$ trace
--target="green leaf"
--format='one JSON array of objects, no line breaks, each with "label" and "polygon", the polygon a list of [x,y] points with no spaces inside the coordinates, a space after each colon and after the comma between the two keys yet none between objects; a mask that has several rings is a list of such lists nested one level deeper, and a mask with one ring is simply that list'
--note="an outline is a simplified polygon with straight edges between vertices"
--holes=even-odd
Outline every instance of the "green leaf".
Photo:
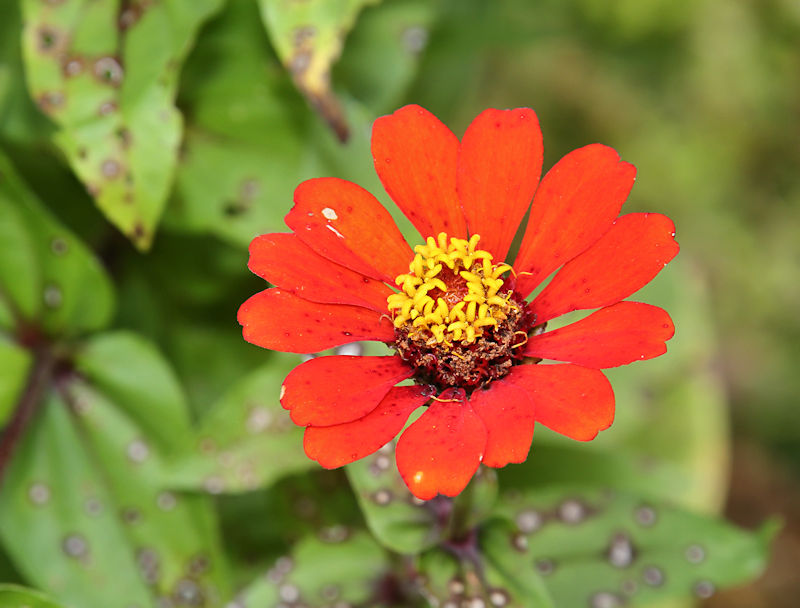
[{"label": "green leaf", "polygon": [[365,532],[356,532],[344,538],[322,540],[315,537],[307,537],[296,544],[290,557],[280,557],[269,571],[250,586],[243,590],[239,597],[240,603],[249,606],[271,606],[283,602],[289,604],[300,602],[304,605],[312,607],[329,606],[338,602],[351,605],[376,605],[370,599],[381,577],[388,569],[388,559],[384,551]]},{"label": "green leaf", "polygon": [[553,602],[542,578],[531,572],[529,562],[522,556],[515,532],[503,522],[493,522],[480,531],[479,545],[485,558],[487,585],[488,583],[487,598],[492,605],[515,606],[522,608],[554,608],[557,604]]},{"label": "green leaf", "polygon": [[174,104],[180,64],[188,51],[198,28],[221,4],[221,0],[173,0],[145,5],[120,6],[119,1],[99,2],[85,0],[58,4],[23,0],[24,23],[23,50],[29,91],[40,107],[60,127],[55,140],[103,213],[141,249],[149,247],[171,186],[182,129],[182,119]]},{"label": "green leaf", "polygon": [[9,141],[30,143],[48,137],[52,129],[48,121],[38,110],[29,97],[24,85],[25,78],[22,63],[20,38],[22,29],[21,17],[18,2],[8,2],[3,5],[3,18],[0,22],[0,126],[0,142],[5,143]]},{"label": "green leaf", "polygon": [[431,547],[440,541],[446,531],[448,520],[437,515],[437,499],[427,502],[416,499],[410,492],[397,471],[394,459],[394,443],[389,443],[374,454],[348,465],[345,469],[369,528],[378,541],[391,550],[406,554],[414,554]]},{"label": "green leaf", "polygon": [[259,0],[262,18],[278,55],[300,91],[305,95],[312,107],[319,112],[342,141],[347,139],[349,132],[344,112],[331,87],[330,75],[331,67],[341,54],[345,36],[353,26],[360,11],[367,5],[375,3],[379,0],[309,0],[300,4],[289,0]]},{"label": "green leaf", "polygon": [[[164,461],[186,447],[190,432],[187,406],[174,376],[152,346],[132,334],[119,332],[92,337],[75,357],[73,372],[58,371],[50,393],[17,449],[8,470],[0,503],[0,537],[18,569],[32,582],[73,604],[88,607],[123,607],[135,603],[146,607],[155,598],[179,598],[184,602],[205,601],[214,606],[228,595],[227,567],[217,538],[215,514],[208,499],[201,495],[180,495],[164,487]],[[41,555],[52,556],[43,562]]]},{"label": "green leaf", "polygon": [[758,533],[749,533],[722,521],[633,495],[612,491],[560,486],[507,495],[497,512],[517,525],[514,546],[525,548],[527,559],[519,560],[532,572],[537,569],[558,606],[644,606],[656,601],[678,598],[705,597],[719,588],[744,582],[757,576],[765,567],[769,542],[775,531],[772,525],[767,526]]},{"label": "green leaf", "polygon": [[35,590],[16,585],[4,584],[0,584],[0,608],[63,608],[63,604],[57,603],[43,594]]},{"label": "green leaf", "polygon": [[303,452],[303,428],[295,426],[279,402],[280,388],[286,375],[299,361],[298,357],[287,355],[273,357],[270,363],[245,377],[217,402],[203,418],[192,436],[193,451],[185,453],[170,466],[169,483],[177,488],[204,489],[212,493],[237,493],[269,486],[283,476],[317,466]]},{"label": "green leaf", "polygon": [[[379,195],[382,189],[374,173],[369,146],[369,129],[374,116],[349,98],[343,97],[344,110],[354,130],[346,146],[338,142],[324,125],[305,109],[300,97],[267,46],[256,8],[250,0],[232,0],[220,18],[212,22],[186,64],[180,97],[188,125],[177,176],[173,200],[164,221],[172,229],[213,234],[239,247],[246,247],[257,234],[286,230],[283,219],[292,205],[294,188],[305,179],[322,175],[333,175],[355,181]],[[411,224],[391,205],[402,226]]]},{"label": "green leaf", "polygon": [[426,46],[436,11],[434,3],[423,0],[395,0],[367,8],[359,17],[357,24],[349,36],[341,58],[334,70],[334,76],[341,85],[362,102],[375,114],[391,112],[402,103],[406,90],[416,74],[420,57]]},{"label": "green leaf", "polygon": [[[104,327],[110,320],[114,304],[112,288],[109,279],[97,260],[74,236],[57,222],[41,205],[17,176],[9,160],[0,151],[0,216],[4,217],[0,225],[0,240],[3,244],[0,254],[0,298],[11,315],[17,332],[25,332],[38,328],[52,335],[73,335]],[[9,318],[1,314],[6,320],[0,328],[10,329]]]},{"label": "green leaf", "polygon": [[0,334],[0,428],[2,428],[13,410],[24,388],[26,380],[32,361],[32,357],[28,351],[16,344],[5,339]]},{"label": "green leaf", "polygon": [[247,585],[260,573],[268,569],[277,558],[289,555],[294,544],[307,536],[316,535],[327,540],[346,538],[363,527],[363,518],[342,470],[325,470],[321,468],[283,478],[267,489],[246,493],[224,495],[218,498],[221,526],[236,577],[234,583],[237,589]]},{"label": "green leaf", "polygon": [[0,538],[19,571],[32,583],[58,596],[68,603],[89,608],[122,608],[130,603],[149,604],[149,592],[139,574],[133,552],[119,550],[127,545],[125,534],[116,506],[102,476],[83,447],[81,435],[71,420],[66,406],[56,395],[51,395],[42,405],[37,418],[29,428],[6,472],[3,491],[0,495]]}]

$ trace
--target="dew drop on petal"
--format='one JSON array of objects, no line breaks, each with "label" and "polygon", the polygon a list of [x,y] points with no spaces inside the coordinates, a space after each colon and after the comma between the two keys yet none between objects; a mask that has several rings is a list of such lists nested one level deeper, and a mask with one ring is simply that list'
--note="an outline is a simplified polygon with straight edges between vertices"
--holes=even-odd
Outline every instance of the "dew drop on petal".
[{"label": "dew drop on petal", "polygon": [[327,207],[323,209],[322,210],[322,214],[326,219],[330,221],[337,220],[338,216],[335,210],[331,208]]},{"label": "dew drop on petal", "polygon": [[41,506],[47,504],[51,497],[51,492],[49,486],[40,482],[32,483],[28,490],[28,496],[32,503],[37,506]]}]

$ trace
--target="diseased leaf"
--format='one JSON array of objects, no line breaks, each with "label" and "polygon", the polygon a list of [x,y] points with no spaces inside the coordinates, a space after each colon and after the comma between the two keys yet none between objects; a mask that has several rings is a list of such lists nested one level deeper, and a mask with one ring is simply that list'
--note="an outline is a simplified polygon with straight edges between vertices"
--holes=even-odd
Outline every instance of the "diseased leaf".
[{"label": "diseased leaf", "polygon": [[187,406],[177,381],[153,347],[134,335],[121,332],[94,336],[77,352],[71,369],[56,368],[49,393],[15,453],[7,471],[0,499],[0,537],[18,569],[33,583],[72,604],[92,608],[125,608],[132,604],[148,606],[157,599],[216,605],[229,595],[226,563],[217,539],[216,518],[207,497],[174,493],[162,485],[165,459],[186,447],[190,432]]},{"label": "diseased leaf", "polygon": [[450,546],[449,550],[438,548],[423,553],[417,562],[419,574],[414,581],[416,591],[432,605],[451,606],[491,606],[513,608],[555,608],[553,603],[539,576],[534,572],[526,571],[528,564],[524,554],[517,548],[513,547],[513,535],[507,533],[507,527],[504,522],[496,520],[490,523],[477,534]]},{"label": "diseased leaf", "polygon": [[36,332],[71,336],[104,327],[110,320],[114,304],[112,288],[109,279],[97,260],[80,241],[54,219],[42,206],[16,174],[13,167],[4,154],[0,151],[0,237],[0,299],[7,314],[0,313],[0,329],[13,331],[24,341],[36,340]]},{"label": "diseased leaf", "polygon": [[183,120],[174,105],[179,68],[199,27],[221,4],[221,0],[168,0],[156,3],[138,3],[121,6],[119,1],[97,2],[86,0],[63,3],[44,3],[37,0],[23,0],[24,25],[23,48],[29,91],[40,107],[59,127],[55,140],[103,213],[142,250],[148,248],[167,199],[175,168]]},{"label": "diseased leaf", "polygon": [[[165,224],[176,230],[213,234],[239,247],[246,247],[257,234],[287,230],[282,220],[291,207],[295,188],[305,179],[322,175],[334,175],[355,181],[380,196],[382,190],[372,167],[369,145],[369,129],[374,116],[345,96],[342,105],[354,130],[346,146],[337,141],[323,123],[303,108],[302,100],[283,70],[268,48],[255,4],[249,0],[231,0],[223,14],[211,23],[186,63],[181,87],[180,100],[188,125],[179,165],[172,202],[165,217]],[[409,224],[393,204],[390,208],[402,225]]]},{"label": "diseased leaf", "polygon": [[366,533],[359,531],[345,537],[330,538],[323,540],[313,537],[306,537],[296,544],[290,557],[280,557],[271,569],[238,595],[240,603],[247,606],[267,606],[301,603],[312,608],[333,605],[340,601],[343,605],[378,605],[376,601],[369,601],[380,589],[379,583],[389,566],[387,555]]},{"label": "diseased leaf", "polygon": [[3,17],[0,21],[0,126],[0,142],[4,145],[9,141],[30,143],[49,136],[52,128],[48,121],[37,109],[28,95],[23,84],[24,74],[22,63],[20,38],[22,29],[21,17],[18,2],[8,2],[3,5]]},{"label": "diseased leaf", "polygon": [[391,442],[372,455],[346,466],[347,475],[370,530],[384,546],[399,553],[414,554],[433,546],[441,539],[446,531],[450,509],[449,501],[436,499],[425,502],[415,498],[410,492],[397,471],[394,455],[394,442]]},{"label": "diseased leaf", "polygon": [[506,532],[509,545],[523,548],[527,559],[517,560],[532,572],[538,571],[558,606],[645,606],[657,600],[707,597],[720,587],[741,583],[758,575],[764,568],[774,527],[766,526],[760,533],[749,533],[722,521],[633,495],[613,491],[561,486],[535,489],[507,495],[496,512],[516,525],[517,532]]},{"label": "diseased leaf", "polygon": [[522,554],[523,552],[517,536],[509,531],[510,527],[502,522],[494,521],[480,531],[479,545],[485,558],[487,586],[487,598],[492,605],[513,606],[523,608],[554,608],[560,604],[554,602],[540,576],[531,573],[529,564]]},{"label": "diseased leaf", "polygon": [[71,420],[67,408],[57,395],[51,394],[41,406],[36,419],[29,428],[5,474],[3,490],[0,494],[0,539],[16,566],[27,580],[71,604],[88,608],[124,608],[134,602],[146,607],[150,599],[146,584],[140,577],[133,552],[119,550],[127,545],[124,528],[108,487],[83,446],[79,432]]},{"label": "diseased leaf", "polygon": [[0,584],[0,608],[63,608],[63,604],[58,603],[45,595],[35,590],[16,585],[6,584]]},{"label": "diseased leaf", "polygon": [[181,454],[180,458],[170,466],[169,481],[174,487],[207,491],[213,493],[236,493],[269,486],[283,476],[317,466],[303,452],[303,429],[293,424],[279,401],[281,386],[288,371],[299,362],[299,358],[290,355],[272,357],[271,363],[245,377],[214,405],[203,418],[192,436],[192,451]]},{"label": "diseased leaf", "polygon": [[330,74],[331,68],[341,53],[345,37],[354,24],[359,12],[367,5],[375,3],[379,0],[310,0],[300,3],[289,0],[259,0],[262,18],[278,55],[298,88],[308,100],[312,107],[324,117],[341,141],[347,141],[349,130],[344,111],[332,90]]}]

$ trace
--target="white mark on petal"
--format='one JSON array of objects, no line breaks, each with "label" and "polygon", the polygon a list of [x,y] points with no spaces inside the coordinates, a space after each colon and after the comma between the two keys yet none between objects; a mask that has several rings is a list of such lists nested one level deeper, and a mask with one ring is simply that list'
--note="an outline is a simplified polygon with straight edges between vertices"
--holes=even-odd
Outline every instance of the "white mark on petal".
[{"label": "white mark on petal", "polygon": [[341,233],[332,226],[330,225],[326,225],[327,230],[328,229],[338,236],[338,237],[343,239],[344,237]]},{"label": "white mark on petal", "polygon": [[338,216],[336,212],[331,208],[327,207],[322,210],[322,214],[326,219],[331,220],[337,220]]}]

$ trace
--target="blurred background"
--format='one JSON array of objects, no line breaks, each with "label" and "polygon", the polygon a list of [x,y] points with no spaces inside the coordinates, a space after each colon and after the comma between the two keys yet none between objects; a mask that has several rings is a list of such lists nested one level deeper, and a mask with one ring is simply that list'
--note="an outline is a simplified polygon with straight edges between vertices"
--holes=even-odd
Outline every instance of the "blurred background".
[{"label": "blurred background", "polygon": [[[418,103],[435,113],[460,137],[472,118],[485,108],[533,107],[539,116],[545,143],[545,171],[571,149],[593,142],[607,143],[638,168],[637,183],[624,210],[664,212],[675,221],[681,252],[676,261],[636,298],[665,307],[675,318],[677,333],[667,356],[611,373],[618,398],[618,422],[586,449],[624,456],[642,466],[623,482],[704,512],[722,512],[732,521],[752,530],[774,515],[783,520],[766,574],[751,585],[721,592],[702,605],[715,608],[795,606],[800,590],[797,566],[800,561],[800,373],[800,77],[800,4],[795,0],[497,0],[393,0],[341,3],[347,10],[330,17],[317,5],[314,27],[336,26],[330,40],[283,17],[273,3],[238,0],[197,2],[195,16],[175,15],[171,25],[136,33],[154,2],[112,3],[122,37],[109,39],[94,8],[46,21],[72,2],[29,2],[0,5],[0,143],[21,178],[49,211],[100,257],[117,293],[111,327],[133,331],[154,343],[176,373],[195,419],[202,419],[238,380],[276,357],[242,342],[236,319],[238,305],[264,285],[246,271],[247,245],[255,234],[282,230],[296,184],[306,178],[331,175],[354,180],[388,203],[373,170],[368,146],[371,121],[407,103]],[[594,475],[551,467],[567,444],[543,431],[534,442],[533,475],[581,479]],[[259,543],[236,527],[236,518],[257,508],[238,496],[221,499],[224,534],[244,559]],[[59,58],[61,69],[48,68],[67,32],[97,17],[96,29],[83,25],[85,54]],[[11,417],[14,401],[0,402],[0,421]],[[89,64],[110,47],[113,59]],[[61,296],[50,291],[51,306]]]}]

